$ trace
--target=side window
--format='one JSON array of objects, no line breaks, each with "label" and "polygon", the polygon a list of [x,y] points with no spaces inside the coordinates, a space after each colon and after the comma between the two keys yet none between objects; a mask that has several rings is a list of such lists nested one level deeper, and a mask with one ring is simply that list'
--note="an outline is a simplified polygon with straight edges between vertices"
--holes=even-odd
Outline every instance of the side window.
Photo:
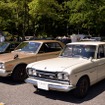
[{"label": "side window", "polygon": [[105,46],[101,45],[100,44],[98,51],[97,58],[99,59],[105,57],[105,52],[104,54]]},{"label": "side window", "polygon": [[49,41],[48,43],[44,43],[41,48],[39,52],[40,53],[44,53],[51,52],[60,51],[62,48],[59,43],[55,42],[51,42],[51,44]]},{"label": "side window", "polygon": [[39,53],[43,53],[47,52],[47,46],[44,44],[43,44],[40,49],[39,52]]},{"label": "side window", "polygon": [[56,42],[52,42],[50,43],[46,43],[49,49],[49,52],[60,51],[62,48],[60,44]]}]

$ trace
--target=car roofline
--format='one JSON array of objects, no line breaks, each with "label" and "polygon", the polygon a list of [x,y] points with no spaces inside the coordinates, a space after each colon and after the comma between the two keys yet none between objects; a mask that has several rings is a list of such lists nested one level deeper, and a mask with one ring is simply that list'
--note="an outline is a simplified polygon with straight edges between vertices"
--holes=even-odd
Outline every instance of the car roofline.
[{"label": "car roofline", "polygon": [[68,45],[74,45],[72,44],[81,45],[79,44],[84,45],[98,45],[105,44],[105,42],[96,41],[94,42],[90,42],[86,41],[88,42],[74,42],[66,44]]}]

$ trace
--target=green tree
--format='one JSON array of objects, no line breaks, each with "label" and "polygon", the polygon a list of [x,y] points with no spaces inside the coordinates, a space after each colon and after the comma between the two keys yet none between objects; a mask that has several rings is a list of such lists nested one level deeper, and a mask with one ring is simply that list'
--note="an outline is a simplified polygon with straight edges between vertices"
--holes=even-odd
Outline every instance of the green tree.
[{"label": "green tree", "polygon": [[15,4],[16,3],[12,3],[4,2],[4,0],[0,1],[0,25],[1,23],[0,28],[4,30],[8,30],[10,27],[13,28],[12,24],[13,26],[12,22],[13,24],[12,19],[12,12],[11,12],[13,8],[14,10]]},{"label": "green tree", "polygon": [[57,36],[55,35],[61,35],[70,34],[73,32],[81,32],[83,33],[85,29],[89,35],[89,32],[91,35],[91,32],[96,34],[96,35],[105,33],[104,31],[105,23],[105,0],[61,0],[0,0],[0,30],[6,30],[10,32],[10,33],[22,35],[24,38],[26,34],[27,35],[32,35],[34,34],[39,35],[37,34],[44,35],[51,35],[55,37]]},{"label": "green tree", "polygon": [[[29,7],[30,11],[29,12],[32,18],[32,23],[34,24],[33,26],[38,29],[41,31],[39,32],[43,32],[48,33],[50,32],[54,33],[54,31],[58,26],[59,25],[55,23],[60,23],[60,22],[63,18],[62,13],[61,15],[62,10],[62,6],[55,0],[48,0],[50,1],[42,0],[33,0],[30,4],[29,2]],[[37,31],[36,29],[35,31]]]},{"label": "green tree", "polygon": [[66,2],[66,4],[69,9],[69,15],[70,13],[69,18],[69,24],[74,25],[77,30],[80,30],[87,29],[87,30],[90,34],[90,30],[94,30],[94,32],[98,34],[97,29],[100,33],[99,29],[100,31],[103,27],[103,22],[105,21],[104,16],[105,18],[105,1],[103,0],[94,0],[96,1],[88,0],[73,0]]},{"label": "green tree", "polygon": [[21,0],[23,1],[17,0],[4,0],[0,1],[0,22],[1,26],[0,24],[1,27],[0,27],[2,30],[6,30],[14,34],[25,35],[25,32],[28,30],[29,26],[29,18],[28,9],[29,11],[28,6],[28,2],[29,4],[30,0]]}]

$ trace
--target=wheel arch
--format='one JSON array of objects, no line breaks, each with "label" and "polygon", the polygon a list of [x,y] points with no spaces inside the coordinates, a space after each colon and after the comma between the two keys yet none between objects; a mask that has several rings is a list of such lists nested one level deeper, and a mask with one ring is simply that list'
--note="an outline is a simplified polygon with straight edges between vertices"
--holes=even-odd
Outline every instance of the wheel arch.
[{"label": "wheel arch", "polygon": [[84,75],[80,77],[78,81],[77,80],[77,84],[80,80],[80,79],[85,78],[87,78],[89,83],[89,87],[90,85],[90,79],[88,75]]},{"label": "wheel arch", "polygon": [[27,66],[27,64],[25,63],[20,63],[16,65],[15,66],[13,69],[12,74],[16,68],[21,65],[23,65]]},{"label": "wheel arch", "polygon": [[12,72],[11,76],[14,81],[24,81],[28,76],[26,72],[26,68],[27,64],[25,63],[21,63],[19,64],[18,64],[15,66],[13,71]]}]

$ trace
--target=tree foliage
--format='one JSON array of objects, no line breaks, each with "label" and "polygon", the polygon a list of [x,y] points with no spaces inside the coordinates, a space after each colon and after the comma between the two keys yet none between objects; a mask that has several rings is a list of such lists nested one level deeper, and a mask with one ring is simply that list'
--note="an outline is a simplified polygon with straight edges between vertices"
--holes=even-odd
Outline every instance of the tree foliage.
[{"label": "tree foliage", "polygon": [[94,0],[96,1],[88,0],[71,0],[73,1],[69,1],[66,3],[69,9],[69,14],[70,12],[69,19],[69,23],[77,27],[75,28],[78,29],[84,29],[84,28],[88,30],[92,30],[96,31],[98,28],[99,33],[100,31],[103,27],[104,26],[103,23],[105,21],[104,16],[105,18],[105,1],[103,0]]},{"label": "tree foliage", "polygon": [[56,37],[56,35],[63,35],[72,34],[72,32],[77,32],[89,34],[93,34],[98,35],[98,34],[103,35],[105,32],[104,33],[105,21],[105,0],[0,0],[0,30],[9,31],[10,33],[22,35],[23,37],[26,35],[32,35],[34,34],[39,35],[37,34],[43,35],[43,33],[48,35],[49,36],[53,35],[52,36]]}]

